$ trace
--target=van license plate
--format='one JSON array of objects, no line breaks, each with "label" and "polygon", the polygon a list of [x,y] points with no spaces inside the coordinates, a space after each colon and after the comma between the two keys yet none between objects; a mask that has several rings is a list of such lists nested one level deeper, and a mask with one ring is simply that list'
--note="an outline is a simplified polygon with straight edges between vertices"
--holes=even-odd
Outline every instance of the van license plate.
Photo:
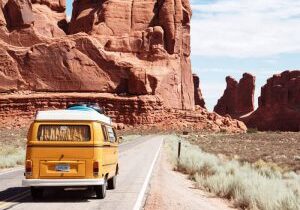
[{"label": "van license plate", "polygon": [[57,166],[56,164],[55,170],[58,171],[65,172],[69,172],[70,170],[70,165],[68,164],[58,164]]}]

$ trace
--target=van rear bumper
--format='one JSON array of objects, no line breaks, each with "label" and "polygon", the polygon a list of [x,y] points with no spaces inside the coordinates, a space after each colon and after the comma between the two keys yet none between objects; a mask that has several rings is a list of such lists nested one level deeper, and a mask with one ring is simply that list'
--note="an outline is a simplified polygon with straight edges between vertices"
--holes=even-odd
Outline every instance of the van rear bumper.
[{"label": "van rear bumper", "polygon": [[26,179],[22,180],[22,186],[25,187],[32,187],[30,186],[37,187],[42,187],[69,186],[89,186],[104,185],[104,179]]}]

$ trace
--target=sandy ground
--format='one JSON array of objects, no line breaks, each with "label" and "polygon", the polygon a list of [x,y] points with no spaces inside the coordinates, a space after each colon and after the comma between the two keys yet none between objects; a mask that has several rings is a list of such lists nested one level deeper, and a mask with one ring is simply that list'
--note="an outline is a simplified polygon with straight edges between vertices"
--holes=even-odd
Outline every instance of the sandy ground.
[{"label": "sandy ground", "polygon": [[294,171],[300,175],[300,132],[256,132],[254,133],[236,134],[208,133],[204,134],[196,133],[191,133],[187,136],[185,136],[190,142],[199,146],[203,151],[217,155],[229,159],[237,159],[243,162],[247,162],[254,163],[261,160],[271,164],[270,167],[274,163],[278,165],[282,169],[287,172]]},{"label": "sandy ground", "polygon": [[215,197],[205,192],[195,188],[192,181],[188,180],[186,176],[178,172],[173,171],[172,168],[167,159],[167,156],[164,151],[162,151],[157,161],[158,161],[155,168],[153,172],[152,179],[150,183],[150,189],[145,204],[144,209],[147,210],[214,210],[232,210],[235,208],[231,208],[229,202]]}]

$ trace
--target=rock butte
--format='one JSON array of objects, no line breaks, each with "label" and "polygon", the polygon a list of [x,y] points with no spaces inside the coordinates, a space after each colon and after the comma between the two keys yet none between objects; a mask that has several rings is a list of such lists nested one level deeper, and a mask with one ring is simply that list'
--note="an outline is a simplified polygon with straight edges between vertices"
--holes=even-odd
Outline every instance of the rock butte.
[{"label": "rock butte", "polygon": [[250,112],[254,111],[254,104],[255,82],[255,77],[248,73],[244,73],[240,81],[238,82],[233,78],[229,76],[226,79],[227,86],[222,97],[218,101],[218,102],[214,109],[215,112],[221,115],[225,115],[227,114],[234,118],[239,118],[244,115]]},{"label": "rock butte", "polygon": [[259,103],[258,109],[249,116],[245,116],[241,118],[247,125],[249,127],[256,128],[259,130],[270,130],[277,131],[275,130],[288,131],[300,131],[300,73],[299,69],[294,71],[286,71],[280,74],[273,75],[273,77],[267,80],[267,83],[261,89],[261,95],[259,98]]},{"label": "rock butte", "polygon": [[250,128],[256,128],[262,131],[268,130],[275,131],[279,130],[282,131],[300,131],[300,73],[299,69],[294,71],[286,71],[280,74],[276,74],[271,78],[267,80],[267,84],[261,88],[261,95],[258,100],[258,108],[253,112],[254,108],[253,97],[254,95],[255,79],[252,75],[245,73],[239,83],[230,77],[226,77],[227,86],[223,96],[219,99],[218,103],[215,107],[215,111],[221,115],[227,116],[227,114],[234,118],[242,121]]},{"label": "rock butte", "polygon": [[0,0],[0,90],[1,94],[0,113],[1,121],[9,123],[12,118],[19,120],[20,116],[27,116],[31,118],[36,110],[51,108],[65,108],[68,103],[83,101],[97,102],[119,123],[127,125],[150,124],[160,124],[167,120],[184,127],[193,121],[193,127],[209,127],[213,130],[244,131],[246,129],[243,123],[209,113],[201,107],[195,111],[195,105],[204,105],[199,87],[194,81],[191,69],[190,56],[190,30],[191,8],[188,0],[128,0],[120,1],[114,0],[108,1],[74,0],[71,22],[67,23],[65,14],[66,4],[64,0]]}]

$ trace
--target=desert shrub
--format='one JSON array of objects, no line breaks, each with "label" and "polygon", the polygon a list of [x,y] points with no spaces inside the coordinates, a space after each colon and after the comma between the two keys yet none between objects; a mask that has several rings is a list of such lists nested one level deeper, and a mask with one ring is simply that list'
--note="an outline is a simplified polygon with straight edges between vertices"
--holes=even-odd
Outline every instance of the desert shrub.
[{"label": "desert shrub", "polygon": [[5,168],[14,167],[18,165],[23,165],[24,163],[25,155],[25,151],[23,148],[8,146],[6,147],[2,147],[0,150],[0,168]]},{"label": "desert shrub", "polygon": [[10,129],[0,129],[0,168],[5,168],[14,167],[18,165],[24,165],[26,138],[27,128],[19,128],[14,130]]},{"label": "desert shrub", "polygon": [[247,131],[247,133],[251,134],[254,133],[258,133],[258,129],[256,128],[248,128]]},{"label": "desert shrub", "polygon": [[281,178],[282,176],[282,171],[283,171],[277,164],[273,163],[268,163],[260,159],[261,160],[256,161],[253,165],[256,170],[257,168],[258,173],[259,173],[264,176],[266,176],[270,178],[276,178],[274,177]]},{"label": "desert shrub", "polygon": [[259,161],[254,164],[246,163],[242,164],[236,160],[230,160],[228,161],[220,160],[217,156],[203,152],[198,146],[192,145],[187,142],[182,140],[182,151],[180,160],[177,159],[177,142],[180,137],[174,136],[167,136],[165,144],[171,160],[174,165],[174,169],[188,174],[190,179],[194,180],[197,186],[221,197],[229,199],[233,201],[235,206],[242,209],[280,210],[295,210],[300,209],[300,179],[298,175],[294,173],[288,173],[284,174],[274,165]]}]

